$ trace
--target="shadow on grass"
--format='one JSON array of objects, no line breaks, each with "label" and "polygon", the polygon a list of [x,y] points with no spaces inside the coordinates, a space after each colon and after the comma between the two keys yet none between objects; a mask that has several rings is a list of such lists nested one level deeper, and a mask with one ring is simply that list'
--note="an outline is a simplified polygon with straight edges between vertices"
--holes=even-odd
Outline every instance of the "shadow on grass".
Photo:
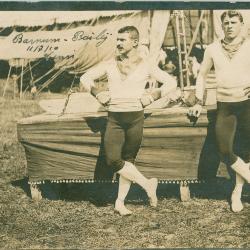
[{"label": "shadow on grass", "polygon": [[[50,183],[49,181],[39,186],[43,197],[50,200],[80,201],[88,201],[98,206],[105,206],[115,201],[117,195],[118,187],[118,183]],[[193,184],[189,185],[191,194],[191,198],[222,200],[229,200],[233,186],[231,182],[224,178],[216,178],[205,183]],[[179,184],[158,184],[157,195],[160,200],[167,198],[180,199]],[[130,203],[144,204],[149,203],[145,191],[137,185],[133,184],[127,197],[127,202]],[[31,198],[30,188],[28,182],[28,177],[23,179],[12,181],[13,186],[21,188]],[[243,191],[243,201],[250,202],[250,189],[249,185],[245,185]]]},{"label": "shadow on grass", "polygon": [[21,188],[27,195],[27,196],[31,197],[30,186],[28,183],[28,179],[26,176],[25,178],[13,181],[11,183],[12,186]]}]

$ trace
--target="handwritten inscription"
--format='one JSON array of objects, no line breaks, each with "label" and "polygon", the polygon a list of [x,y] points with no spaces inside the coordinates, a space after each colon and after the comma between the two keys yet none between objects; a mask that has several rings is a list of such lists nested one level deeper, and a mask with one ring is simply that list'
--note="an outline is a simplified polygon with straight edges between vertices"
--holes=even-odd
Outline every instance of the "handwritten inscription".
[{"label": "handwritten inscription", "polygon": [[24,38],[24,37],[23,33],[21,33],[17,35],[13,38],[12,42],[15,43],[31,44],[31,45],[35,44],[46,43],[53,43],[60,42],[60,38],[48,39],[50,38],[46,39],[30,39]]},{"label": "handwritten inscription", "polygon": [[50,46],[39,45],[35,46],[28,46],[26,50],[32,52],[41,52],[41,51],[45,53],[51,52],[51,51],[53,52],[59,49],[59,47],[57,46]]},{"label": "handwritten inscription", "polygon": [[[96,34],[92,31],[89,35],[87,32],[83,31],[78,31],[74,33],[72,38],[71,39],[63,38],[26,38],[24,33],[17,34],[12,40],[13,43],[18,44],[34,45],[39,44],[52,44],[59,43],[63,42],[66,43],[69,41],[74,41],[72,42],[81,41],[96,41],[96,45],[97,47],[104,43],[108,38],[111,34],[107,32],[107,29],[105,29],[100,32]],[[26,50],[30,51],[30,48]]]},{"label": "handwritten inscription", "polygon": [[[82,43],[93,42],[97,48],[98,47],[101,46],[112,34],[106,29],[101,30],[100,32],[96,32],[81,30],[77,29],[79,30],[75,32],[68,32],[66,36],[59,35],[52,37],[49,35],[54,33],[36,33],[39,35],[34,34],[24,33],[19,33],[15,35],[12,39],[12,43],[24,46],[25,51],[30,53],[48,58],[54,58],[59,60],[62,59],[74,59],[75,55],[75,51],[73,51],[74,47],[74,43],[81,46]],[[72,51],[68,53],[65,51],[72,47]],[[58,32],[53,34],[59,34]],[[60,34],[65,34],[64,32]]]},{"label": "handwritten inscription", "polygon": [[80,31],[76,32],[72,38],[72,41],[87,40],[92,41],[90,40],[95,40],[97,41],[96,45],[97,47],[104,43],[108,38],[108,36],[113,35],[109,33],[108,34],[107,29],[105,29],[96,35],[95,34],[95,33],[88,34],[83,31]]}]

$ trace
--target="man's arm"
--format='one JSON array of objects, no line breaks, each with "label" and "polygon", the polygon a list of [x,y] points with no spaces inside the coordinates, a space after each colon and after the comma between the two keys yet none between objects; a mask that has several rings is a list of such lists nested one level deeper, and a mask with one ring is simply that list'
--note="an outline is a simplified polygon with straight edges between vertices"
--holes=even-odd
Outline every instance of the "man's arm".
[{"label": "man's arm", "polygon": [[202,110],[203,101],[203,97],[206,85],[206,78],[213,64],[213,61],[208,48],[207,50],[206,48],[204,55],[203,61],[200,68],[196,82],[196,90],[195,94],[196,98],[196,102],[194,106],[189,110],[188,114],[191,116],[199,117],[200,114]]},{"label": "man's arm", "polygon": [[174,78],[164,71],[159,68],[158,66],[154,65],[150,65],[150,69],[149,72],[151,76],[152,77],[157,81],[163,83],[163,85],[159,88],[154,89],[149,92],[151,93],[147,93],[142,96],[141,100],[143,107],[150,105],[151,103],[160,98],[164,96],[173,90],[176,89],[177,85],[175,78]]},{"label": "man's arm", "polygon": [[209,72],[213,64],[213,61],[208,49],[207,48],[204,54],[204,58],[200,68],[199,74],[198,74],[196,82],[196,96],[199,100],[203,101],[203,97],[205,89],[206,83],[206,79],[207,75]]},{"label": "man's arm", "polygon": [[[80,81],[80,91],[86,90],[85,91],[91,92],[91,88],[95,86],[95,85],[94,81],[102,76],[106,73],[106,67],[107,63],[103,62],[95,66],[88,70],[85,74],[81,76]],[[96,98],[101,104],[106,105],[110,100],[110,96],[108,91],[102,91],[95,96]]]},{"label": "man's arm", "polygon": [[102,62],[97,65],[91,68],[80,77],[80,91],[84,91],[83,90],[90,92],[92,87],[94,87],[95,86],[94,81],[102,76],[106,73],[106,66],[104,62]]},{"label": "man's arm", "polygon": [[155,65],[151,67],[151,71],[150,73],[152,77],[153,77],[159,82],[163,84],[160,89],[161,89],[161,97],[164,96],[170,92],[176,89],[177,85],[177,82],[175,78],[170,75],[166,72],[160,69],[158,66]]},{"label": "man's arm", "polygon": [[149,105],[156,100],[166,95],[177,87],[177,83],[175,79],[176,78],[174,78],[164,71],[162,71],[158,66],[154,66],[154,65],[150,67],[150,76],[154,78],[157,81],[163,83],[163,85],[159,88],[154,88],[152,89],[148,92],[143,95],[141,99],[141,102],[143,106],[144,107]]}]

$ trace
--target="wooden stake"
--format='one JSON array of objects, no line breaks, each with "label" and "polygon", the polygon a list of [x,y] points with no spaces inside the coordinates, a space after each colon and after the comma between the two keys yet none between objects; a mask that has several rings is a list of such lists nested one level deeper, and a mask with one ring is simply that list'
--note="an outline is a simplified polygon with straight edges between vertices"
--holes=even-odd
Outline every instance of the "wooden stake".
[{"label": "wooden stake", "polygon": [[18,90],[17,91],[18,87],[17,80],[18,80],[18,76],[15,74],[12,75],[13,82],[14,96],[14,100],[16,98],[16,94]]},{"label": "wooden stake", "polygon": [[180,195],[181,201],[189,201],[190,199],[190,192],[189,185],[186,183],[180,183]]},{"label": "wooden stake", "polygon": [[4,98],[6,90],[9,80],[11,71],[12,67],[13,66],[10,66],[7,78],[4,88],[3,95]]},{"label": "wooden stake", "polygon": [[42,199],[42,195],[41,191],[38,187],[38,185],[34,184],[30,184],[30,188],[31,194],[32,199],[36,201],[40,201]]},{"label": "wooden stake", "polygon": [[22,63],[21,74],[21,80],[20,93],[20,100],[22,98],[22,94],[23,82],[23,73],[24,63],[24,59],[22,59]]}]

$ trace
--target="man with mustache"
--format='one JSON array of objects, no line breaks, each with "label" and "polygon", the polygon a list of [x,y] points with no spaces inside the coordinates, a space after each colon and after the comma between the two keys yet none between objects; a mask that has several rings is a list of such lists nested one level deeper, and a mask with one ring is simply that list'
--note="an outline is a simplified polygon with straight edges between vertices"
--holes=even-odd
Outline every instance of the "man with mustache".
[{"label": "man with mustache", "polygon": [[[132,182],[139,184],[146,192],[149,198],[151,206],[156,207],[157,203],[156,189],[159,181],[155,178],[148,179],[139,172],[134,163],[141,144],[143,133],[144,114],[143,107],[150,104],[164,92],[164,94],[175,89],[177,85],[176,81],[170,75],[159,69],[156,63],[152,64],[144,57],[140,53],[138,48],[139,38],[139,33],[136,27],[132,26],[127,26],[119,29],[117,36],[117,42],[116,57],[108,61],[104,61],[87,71],[80,79],[82,88],[89,91],[94,87],[94,81],[106,73],[108,78],[108,83],[109,91],[97,94],[96,98],[104,105],[108,105],[108,120],[104,140],[104,145],[107,164],[112,170],[120,175],[119,180],[118,196],[115,205],[115,210],[121,215],[128,215],[132,212],[125,207],[124,201],[129,191]],[[162,90],[155,95],[143,95],[147,82],[150,76],[154,77],[155,79],[163,84]]]},{"label": "man with mustache", "polygon": [[234,212],[242,211],[243,207],[241,200],[241,193],[244,182],[250,183],[250,174],[249,163],[244,162],[233,150],[233,144],[237,127],[247,140],[248,152],[250,145],[250,41],[242,36],[243,18],[240,12],[233,10],[229,10],[224,12],[221,16],[222,27],[224,32],[224,38],[213,43],[207,47],[197,80],[196,85],[196,103],[189,111],[189,115],[197,117],[200,115],[202,109],[203,95],[205,88],[205,78],[214,64],[217,81],[217,116],[215,129],[217,142],[222,161],[231,167],[236,173],[236,184],[231,197],[231,207]]}]

